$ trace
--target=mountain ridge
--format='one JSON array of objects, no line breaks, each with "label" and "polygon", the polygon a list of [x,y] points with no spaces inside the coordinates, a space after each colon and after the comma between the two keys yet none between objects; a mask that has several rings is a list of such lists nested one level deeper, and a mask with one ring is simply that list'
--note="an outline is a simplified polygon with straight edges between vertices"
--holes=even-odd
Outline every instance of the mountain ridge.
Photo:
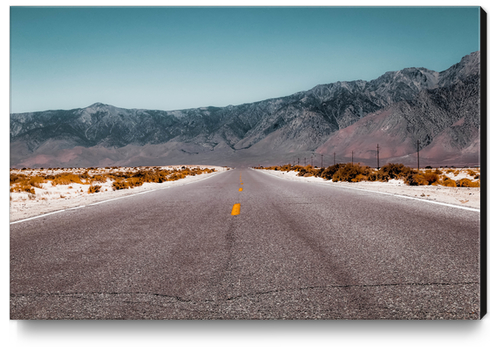
[{"label": "mountain ridge", "polygon": [[[325,145],[334,134],[355,124],[367,116],[400,103],[423,99],[423,93],[457,85],[465,85],[468,76],[478,76],[478,80],[467,82],[473,86],[479,85],[479,67],[480,55],[478,51],[462,58],[460,62],[441,72],[437,72],[423,68],[407,68],[397,71],[390,71],[370,81],[356,80],[317,85],[309,90],[295,93],[284,97],[268,99],[251,103],[221,107],[212,106],[170,111],[139,109],[126,109],[98,102],[83,108],[10,114],[11,166],[41,166],[51,162],[60,166],[95,166],[100,162],[117,164],[126,155],[125,162],[131,163],[131,147],[155,146],[162,148],[161,154],[156,156],[163,162],[167,160],[176,161],[179,157],[183,160],[206,159],[218,164],[227,160],[231,163],[250,162],[254,159],[272,161],[275,152],[283,158],[287,155],[312,153],[320,148],[329,148]],[[79,153],[91,152],[93,163],[82,155],[66,155],[65,161],[56,159],[56,151],[74,151],[75,147]],[[113,154],[103,158],[98,158],[95,148],[106,148]],[[438,93],[439,98],[448,97],[443,93]],[[472,124],[479,127],[472,117]]]}]

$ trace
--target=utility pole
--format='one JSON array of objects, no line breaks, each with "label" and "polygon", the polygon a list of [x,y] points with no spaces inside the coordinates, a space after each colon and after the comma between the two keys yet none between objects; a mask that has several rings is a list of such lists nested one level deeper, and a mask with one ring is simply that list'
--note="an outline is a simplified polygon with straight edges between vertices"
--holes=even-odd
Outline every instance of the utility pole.
[{"label": "utility pole", "polygon": [[321,168],[323,168],[323,154],[321,154]]},{"label": "utility pole", "polygon": [[421,141],[417,140],[417,171],[419,171],[419,146],[420,142]]},{"label": "utility pole", "polygon": [[377,150],[376,148],[377,152],[376,152],[377,154],[377,168],[379,171],[379,144],[377,144]]},{"label": "utility pole", "polygon": [[334,151],[334,166],[335,164],[335,157],[336,153]]},{"label": "utility pole", "polygon": [[353,152],[352,150],[351,164],[353,165]]}]

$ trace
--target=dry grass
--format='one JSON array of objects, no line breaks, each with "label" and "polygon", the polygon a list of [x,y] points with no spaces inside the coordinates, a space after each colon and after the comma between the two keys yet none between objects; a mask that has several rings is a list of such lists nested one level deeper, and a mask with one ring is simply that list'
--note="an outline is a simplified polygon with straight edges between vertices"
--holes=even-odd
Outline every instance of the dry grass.
[{"label": "dry grass", "polygon": [[480,183],[479,180],[475,182],[470,180],[466,178],[462,178],[464,179],[459,180],[456,182],[458,187],[480,187]]},{"label": "dry grass", "polygon": [[88,189],[88,193],[96,193],[101,191],[101,187],[98,183],[112,182],[112,186],[113,190],[126,189],[140,186],[147,182],[152,183],[161,183],[167,181],[174,181],[184,178],[189,175],[193,176],[217,171],[215,169],[203,168],[191,168],[183,166],[176,168],[148,167],[130,168],[117,167],[95,168],[60,168],[38,169],[30,169],[24,168],[20,170],[12,169],[10,175],[10,192],[26,192],[33,196],[36,194],[35,188],[42,189],[44,183],[52,186],[63,185],[67,185],[71,187],[75,184],[90,185]]},{"label": "dry grass", "polygon": [[91,185],[89,188],[88,192],[89,194],[94,193],[98,193],[102,187],[103,186],[97,185]]},{"label": "dry grass", "polygon": [[[386,182],[392,179],[399,179],[403,180],[405,184],[414,186],[425,185],[440,185],[450,187],[480,187],[480,178],[479,169],[468,169],[456,170],[452,169],[428,168],[418,171],[402,164],[390,163],[385,165],[378,170],[358,164],[347,163],[349,164],[340,163],[324,168],[314,168],[310,165],[304,166],[297,165],[293,166],[289,165],[265,167],[254,167],[257,169],[262,169],[280,171],[296,171],[298,176],[309,177],[320,177],[326,180],[350,182],[373,181],[379,181]],[[446,176],[445,173],[456,176],[461,173],[466,173],[474,179],[463,178],[459,180],[454,180]]]},{"label": "dry grass", "polygon": [[81,178],[88,178],[86,177],[81,177],[84,175],[78,175],[70,173],[62,173],[64,174],[59,174],[54,176],[48,175],[50,176],[45,176],[45,179],[50,180],[52,185],[54,186],[59,185],[68,185],[74,183],[83,184],[86,182],[82,182]]}]

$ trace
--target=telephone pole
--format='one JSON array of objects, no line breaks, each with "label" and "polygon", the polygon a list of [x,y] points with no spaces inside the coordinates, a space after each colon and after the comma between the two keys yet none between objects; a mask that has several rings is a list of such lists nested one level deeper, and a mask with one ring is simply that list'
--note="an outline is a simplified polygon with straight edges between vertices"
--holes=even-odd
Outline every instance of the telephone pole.
[{"label": "telephone pole", "polygon": [[376,152],[377,156],[376,154],[377,158],[377,168],[379,171],[379,144],[377,144]]},{"label": "telephone pole", "polygon": [[334,151],[334,166],[335,164],[335,155],[336,155]]},{"label": "telephone pole", "polygon": [[420,142],[421,141],[417,140],[417,171],[419,171],[419,148]]},{"label": "telephone pole", "polygon": [[323,154],[321,154],[321,168],[323,168]]},{"label": "telephone pole", "polygon": [[352,150],[351,164],[353,165],[353,152]]}]

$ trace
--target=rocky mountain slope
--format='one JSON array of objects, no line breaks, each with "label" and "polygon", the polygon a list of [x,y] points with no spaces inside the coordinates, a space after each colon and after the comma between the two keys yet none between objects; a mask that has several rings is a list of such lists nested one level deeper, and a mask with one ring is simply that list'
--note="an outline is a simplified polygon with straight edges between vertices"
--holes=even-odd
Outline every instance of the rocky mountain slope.
[{"label": "rocky mountain slope", "polygon": [[479,108],[479,79],[480,53],[476,51],[441,73],[422,68],[409,68],[394,72],[388,72],[373,81],[339,82],[317,86],[309,90],[284,97],[235,106],[202,108],[172,111],[125,109],[99,103],[79,109],[10,114],[11,167],[141,165],[178,164],[209,164],[226,165],[249,164],[267,164],[286,161],[316,153],[331,156],[334,150],[340,157],[349,155],[353,149],[361,160],[372,158],[372,144],[389,136],[390,140],[383,145],[389,152],[379,152],[382,159],[408,158],[414,151],[414,143],[419,139],[427,153],[435,158],[451,162],[451,158],[466,151],[473,157],[478,156],[480,119]]},{"label": "rocky mountain slope", "polygon": [[456,165],[461,166],[479,164],[480,120],[480,92],[479,75],[471,75],[445,87],[421,91],[415,98],[398,102],[371,114],[350,126],[337,132],[315,151],[325,155],[336,153],[337,159],[350,162],[353,151],[357,160],[375,166],[376,146],[380,147],[379,153],[384,162],[402,162],[409,165],[416,166],[417,139],[419,141],[420,161],[423,166],[429,165],[434,166]]}]

